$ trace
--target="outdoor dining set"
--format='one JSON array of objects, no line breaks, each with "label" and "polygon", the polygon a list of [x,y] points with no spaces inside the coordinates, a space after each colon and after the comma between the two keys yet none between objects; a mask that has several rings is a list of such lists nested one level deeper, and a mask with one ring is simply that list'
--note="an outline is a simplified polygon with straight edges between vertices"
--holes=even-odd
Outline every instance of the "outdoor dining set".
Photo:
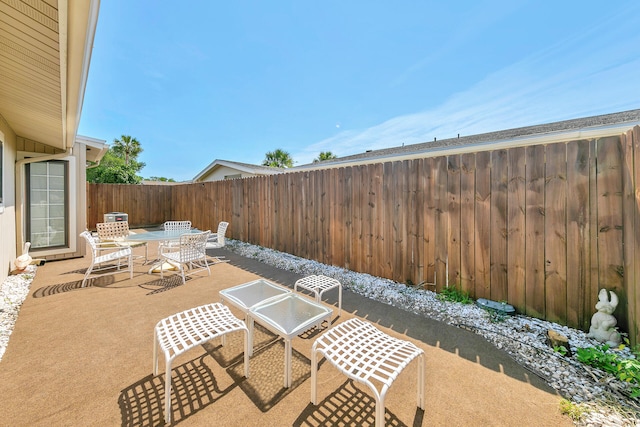
[{"label": "outdoor dining set", "polygon": [[[241,332],[244,336],[244,377],[250,377],[249,360],[253,353],[253,341],[255,322],[284,340],[284,388],[292,387],[292,339],[314,328],[321,330],[326,321],[326,330],[313,343],[311,353],[311,403],[317,405],[317,376],[319,359],[323,357],[343,374],[355,381],[367,386],[376,398],[375,419],[376,427],[384,425],[386,393],[400,373],[412,361],[418,357],[417,404],[423,410],[425,397],[424,386],[425,366],[424,351],[410,342],[392,337],[364,320],[353,318],[332,326],[333,309],[322,303],[324,293],[335,289],[338,293],[338,317],[342,311],[342,285],[338,280],[322,275],[311,275],[297,280],[292,289],[263,279],[259,279],[220,290],[220,302],[203,305],[174,314],[158,321],[154,329],[153,374],[157,376],[159,349],[163,353],[165,361],[165,390],[164,419],[166,423],[171,423],[172,364],[175,358],[193,348],[217,338],[225,344],[227,334]],[[225,234],[229,223],[221,222],[216,232],[193,230],[189,221],[169,221],[161,230],[131,235],[126,222],[97,224],[97,237],[87,231],[82,233],[91,248],[92,260],[83,280],[83,287],[91,275],[101,275],[128,271],[133,278],[133,247],[145,247],[144,260],[148,261],[147,242],[158,241],[158,258],[148,273],[160,272],[162,278],[165,270],[179,270],[184,284],[186,275],[205,270],[211,274],[205,249],[225,246]],[[100,268],[105,263],[110,264],[112,270],[107,271]],[[237,318],[230,308],[242,313],[243,319]]]}]

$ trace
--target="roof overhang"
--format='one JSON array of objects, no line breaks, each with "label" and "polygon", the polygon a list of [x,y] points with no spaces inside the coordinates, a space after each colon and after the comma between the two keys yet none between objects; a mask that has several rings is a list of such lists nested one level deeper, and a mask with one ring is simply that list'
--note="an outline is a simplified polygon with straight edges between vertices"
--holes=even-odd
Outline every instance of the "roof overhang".
[{"label": "roof overhang", "polygon": [[73,146],[79,123],[100,4],[100,0],[44,0],[29,2],[20,2],[8,0],[0,0],[0,90],[0,113],[18,136],[64,150]]},{"label": "roof overhang", "polygon": [[86,161],[92,164],[96,164],[99,163],[108,150],[109,146],[105,140],[101,140],[94,138],[83,136],[78,135],[75,140],[76,143],[84,144],[86,147]]}]

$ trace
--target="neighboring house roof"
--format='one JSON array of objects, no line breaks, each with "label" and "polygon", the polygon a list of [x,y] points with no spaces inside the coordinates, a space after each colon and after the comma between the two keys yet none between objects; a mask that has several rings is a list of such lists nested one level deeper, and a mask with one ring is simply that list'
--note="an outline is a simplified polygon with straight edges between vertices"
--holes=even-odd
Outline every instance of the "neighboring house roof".
[{"label": "neighboring house roof", "polygon": [[216,159],[193,178],[193,181],[196,182],[213,173],[217,169],[224,167],[237,170],[238,172],[254,175],[271,175],[281,173],[286,169],[250,164],[225,160]]},{"label": "neighboring house roof", "polygon": [[622,133],[636,125],[640,125],[640,109],[616,113],[589,117],[487,133],[433,141],[429,142],[369,151],[362,153],[294,167],[286,170],[291,173],[300,170],[319,169],[388,161],[402,160],[433,155],[445,155],[468,151],[472,146],[474,150],[479,151],[517,146],[566,141],[573,139],[589,138]]},{"label": "neighboring house roof", "polygon": [[165,181],[144,180],[143,180],[139,184],[146,185],[164,185],[169,186],[173,185],[184,184],[185,182]]},{"label": "neighboring house roof", "polygon": [[98,15],[99,0],[59,2],[38,1],[34,2],[3,2],[3,11],[0,15],[0,26],[8,31],[0,31],[0,67],[2,74],[0,81],[0,113],[9,124],[15,133],[21,137],[48,145],[64,151],[73,146],[78,128]]}]

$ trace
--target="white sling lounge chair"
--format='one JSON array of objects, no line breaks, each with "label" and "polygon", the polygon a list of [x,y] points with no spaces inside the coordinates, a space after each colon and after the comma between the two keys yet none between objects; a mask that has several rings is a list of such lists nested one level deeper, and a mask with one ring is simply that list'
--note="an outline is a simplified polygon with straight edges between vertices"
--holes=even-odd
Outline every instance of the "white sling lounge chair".
[{"label": "white sling lounge chair", "polygon": [[119,273],[123,271],[122,267],[126,265],[127,269],[130,273],[130,279],[133,279],[133,259],[131,247],[113,246],[113,243],[109,243],[109,246],[104,246],[93,237],[89,231],[85,231],[79,235],[84,237],[90,246],[92,258],[91,263],[85,274],[84,278],[82,282],[82,287],[85,287],[87,280],[91,274],[95,274],[95,277]]}]

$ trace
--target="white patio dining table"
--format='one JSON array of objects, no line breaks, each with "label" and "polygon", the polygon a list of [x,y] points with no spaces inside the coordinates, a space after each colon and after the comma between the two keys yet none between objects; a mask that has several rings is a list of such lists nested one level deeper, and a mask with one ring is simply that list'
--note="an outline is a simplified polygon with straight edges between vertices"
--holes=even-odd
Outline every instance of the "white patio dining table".
[{"label": "white patio dining table", "polygon": [[[184,234],[197,233],[201,233],[201,230],[194,228],[193,229],[175,230],[160,230],[138,233],[129,235],[125,240],[132,241],[144,241],[148,242],[157,241],[177,240]],[[161,258],[158,253],[153,265],[149,271],[149,273],[159,273],[161,265]],[[165,270],[177,268],[172,265],[171,268],[165,268]]]}]

